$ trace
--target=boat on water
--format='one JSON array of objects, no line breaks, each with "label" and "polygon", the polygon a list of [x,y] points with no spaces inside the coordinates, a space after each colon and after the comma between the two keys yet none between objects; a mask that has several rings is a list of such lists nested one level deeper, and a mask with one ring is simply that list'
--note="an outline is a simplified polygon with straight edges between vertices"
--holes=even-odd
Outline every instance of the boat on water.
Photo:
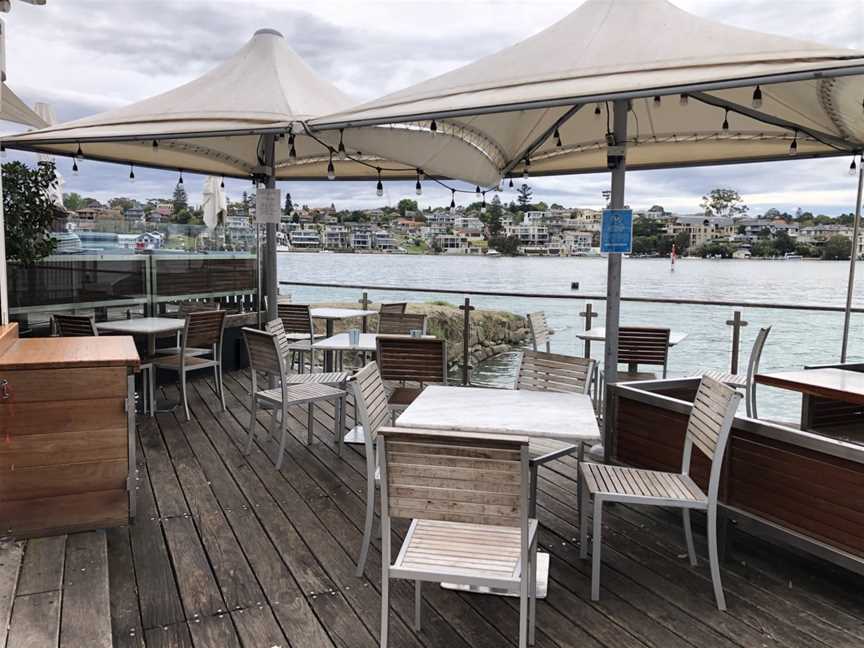
[{"label": "boat on water", "polygon": [[801,255],[794,253],[785,253],[783,259],[785,261],[801,261],[803,257]]},{"label": "boat on water", "polygon": [[495,250],[488,250],[485,254],[485,256],[492,258],[500,258],[502,255],[499,251]]}]

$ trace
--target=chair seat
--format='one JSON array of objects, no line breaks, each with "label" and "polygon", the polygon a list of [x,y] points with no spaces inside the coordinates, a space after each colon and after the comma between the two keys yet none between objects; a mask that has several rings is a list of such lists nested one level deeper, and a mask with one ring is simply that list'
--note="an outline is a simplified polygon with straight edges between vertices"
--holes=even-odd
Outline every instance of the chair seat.
[{"label": "chair seat", "polygon": [[[469,579],[480,577],[515,582],[519,581],[521,570],[520,552],[521,548],[520,528],[510,527],[414,519],[397,558],[391,569],[393,577],[399,578],[399,572],[403,570],[416,574],[427,574],[433,580],[437,575],[446,576],[448,580]],[[537,529],[537,521],[532,518],[529,522],[529,545],[532,541]]]},{"label": "chair seat", "polygon": [[404,409],[414,401],[422,392],[422,388],[404,387],[397,387],[392,390],[388,399],[388,404],[391,408]]},{"label": "chair seat", "polygon": [[294,341],[289,344],[287,348],[290,351],[312,351],[312,342],[308,338],[302,340]]},{"label": "chair seat", "polygon": [[292,374],[284,377],[285,383],[289,385],[301,384],[318,383],[328,385],[341,385],[348,381],[351,375],[347,372],[323,372],[321,373],[314,373]]},{"label": "chair seat", "polygon": [[727,385],[738,388],[745,388],[747,381],[746,376],[715,370],[707,370],[700,373],[697,377],[707,376]]},{"label": "chair seat", "polygon": [[[156,349],[156,356],[173,355],[179,355],[183,352],[181,347],[176,346],[174,347]],[[204,348],[186,348],[186,355],[191,356],[200,356],[209,354],[213,352],[213,350]]]},{"label": "chair seat", "polygon": [[[178,354],[171,356],[157,356],[153,358],[153,365],[159,368],[179,370],[183,356]],[[197,369],[209,367],[218,366],[219,362],[213,359],[196,356],[187,355],[185,358],[185,365],[187,369]]]},{"label": "chair seat", "polygon": [[541,438],[537,438],[531,437],[529,445],[529,450],[530,460],[534,462],[538,461],[543,462],[551,460],[567,454],[575,453],[578,449],[578,444],[574,444],[569,442],[555,439]]},{"label": "chair seat", "polygon": [[680,474],[646,470],[585,462],[580,467],[588,490],[592,495],[599,494],[605,499],[632,500],[638,499],[643,503],[702,503],[707,504],[707,497],[689,476]]},{"label": "chair seat", "polygon": [[[303,383],[291,385],[286,388],[287,405],[299,405],[321,400],[341,398],[347,393],[343,390],[319,383]],[[282,405],[282,388],[275,388],[256,392],[256,398],[272,405]]]},{"label": "chair seat", "polygon": [[[286,333],[285,335],[288,340],[292,342],[301,341],[310,342],[310,334],[294,333]],[[317,341],[326,337],[325,335],[317,334],[313,334],[313,339]]]},{"label": "chair seat", "polygon": [[657,374],[650,372],[638,372],[618,371],[616,374],[616,382],[627,382],[638,381],[657,380]]}]

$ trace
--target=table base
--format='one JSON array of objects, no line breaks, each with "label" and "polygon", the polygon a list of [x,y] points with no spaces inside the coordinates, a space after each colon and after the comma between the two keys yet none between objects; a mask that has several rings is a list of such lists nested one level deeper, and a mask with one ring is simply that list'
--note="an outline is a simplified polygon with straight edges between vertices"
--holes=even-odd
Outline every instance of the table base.
[{"label": "table base", "polygon": [[[548,591],[548,585],[550,558],[548,553],[538,551],[537,556],[536,599],[545,599]],[[520,593],[500,588],[494,588],[483,586],[477,586],[446,583],[441,583],[441,588],[451,590],[462,591],[470,593],[487,594],[499,596],[505,596],[518,598]]]},{"label": "table base", "polygon": [[343,437],[343,442],[347,444],[365,445],[366,440],[364,428],[360,425],[356,425]]}]

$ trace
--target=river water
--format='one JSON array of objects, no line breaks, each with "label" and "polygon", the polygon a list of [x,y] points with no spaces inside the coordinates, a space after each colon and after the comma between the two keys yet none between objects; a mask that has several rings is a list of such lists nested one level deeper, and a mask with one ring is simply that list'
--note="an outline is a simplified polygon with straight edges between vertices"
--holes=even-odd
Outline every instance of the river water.
[{"label": "river water", "polygon": [[[585,295],[605,295],[606,259],[596,258],[498,258],[447,256],[288,253],[279,255],[279,281],[338,283],[371,286],[394,286],[459,290],[467,294],[474,290]],[[622,290],[623,297],[654,297],[770,303],[844,305],[849,262],[679,259],[673,273],[668,259],[623,259]],[[740,363],[743,372],[758,327],[772,326],[762,358],[760,371],[771,371],[839,361],[842,333],[842,313],[743,308],[743,316],[749,324],[742,332]],[[622,302],[621,323],[627,325],[664,326],[687,334],[685,341],[669,350],[669,376],[693,375],[706,368],[728,370],[730,360],[732,307]],[[555,331],[551,350],[568,354],[583,354],[583,342],[575,337],[585,324],[578,314],[585,307],[585,300],[532,299],[521,297],[471,296],[472,304],[480,308],[502,309],[521,314],[542,310]],[[800,415],[800,397],[791,393],[759,386],[759,416],[796,421]],[[282,289],[292,293],[294,301],[358,300],[361,290],[289,286]],[[454,304],[462,302],[462,296],[368,289],[372,301],[422,301],[443,300]],[[478,369],[472,382],[502,384],[512,381],[512,355]],[[853,314],[849,348],[850,360],[864,360],[864,314]],[[855,297],[855,305],[864,305],[864,269],[862,265]],[[605,301],[593,301],[594,310],[600,312],[593,325],[602,327]],[[590,355],[602,359],[602,344],[593,343]],[[571,290],[571,282],[578,282],[579,290]]]}]

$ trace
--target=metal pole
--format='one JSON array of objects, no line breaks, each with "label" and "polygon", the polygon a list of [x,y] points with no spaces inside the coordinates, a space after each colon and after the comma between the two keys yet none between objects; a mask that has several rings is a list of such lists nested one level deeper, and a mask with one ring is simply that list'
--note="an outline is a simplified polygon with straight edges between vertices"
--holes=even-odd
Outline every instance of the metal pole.
[{"label": "metal pole", "polygon": [[[264,265],[264,270],[266,282],[265,291],[267,308],[266,312],[268,321],[278,318],[278,287],[277,264],[277,223],[266,223],[266,243]],[[270,170],[265,179],[266,188],[275,188],[275,154],[276,138],[274,134],[266,134],[264,138],[265,165]]]},{"label": "metal pole", "polygon": [[862,159],[859,168],[859,174],[856,206],[853,229],[852,248],[851,252],[846,304],[844,316],[844,322],[840,363],[845,363],[847,358],[848,342],[852,303],[853,299],[856,263],[858,251],[858,242],[860,238],[860,227],[862,204],[862,189],[864,189],[864,159]]},{"label": "metal pole", "polygon": [[[615,383],[618,363],[618,336],[620,312],[622,254],[609,252],[607,266],[607,293],[605,323],[604,371],[607,384]],[[624,197],[625,191],[626,157],[622,156],[612,170],[610,209],[623,209],[625,202]],[[624,100],[616,100],[613,105],[614,115],[614,135],[615,145],[622,146],[626,145],[627,131],[628,102]]]},{"label": "metal pole", "polygon": [[[586,302],[584,311],[580,312],[579,315],[585,318],[584,330],[587,332],[592,328],[592,320],[599,315],[593,311],[593,304],[590,302]],[[591,358],[591,342],[589,339],[585,339],[584,344],[584,358]]]},{"label": "metal pole", "polygon": [[738,373],[740,349],[740,332],[741,328],[745,327],[749,324],[742,319],[742,314],[740,310],[734,310],[732,321],[727,319],[726,324],[732,327],[732,341],[731,356],[730,371],[733,375]]},{"label": "metal pole", "polygon": [[3,193],[2,182],[2,174],[0,174],[0,324],[5,325],[9,323],[8,284],[5,233],[5,215],[3,211],[3,204],[2,197]]},{"label": "metal pole", "polygon": [[469,371],[470,343],[470,312],[475,309],[470,303],[470,298],[466,296],[464,299],[464,304],[459,306],[459,309],[464,311],[463,322],[463,355],[462,378],[462,382],[464,386],[468,386],[470,381]]}]

